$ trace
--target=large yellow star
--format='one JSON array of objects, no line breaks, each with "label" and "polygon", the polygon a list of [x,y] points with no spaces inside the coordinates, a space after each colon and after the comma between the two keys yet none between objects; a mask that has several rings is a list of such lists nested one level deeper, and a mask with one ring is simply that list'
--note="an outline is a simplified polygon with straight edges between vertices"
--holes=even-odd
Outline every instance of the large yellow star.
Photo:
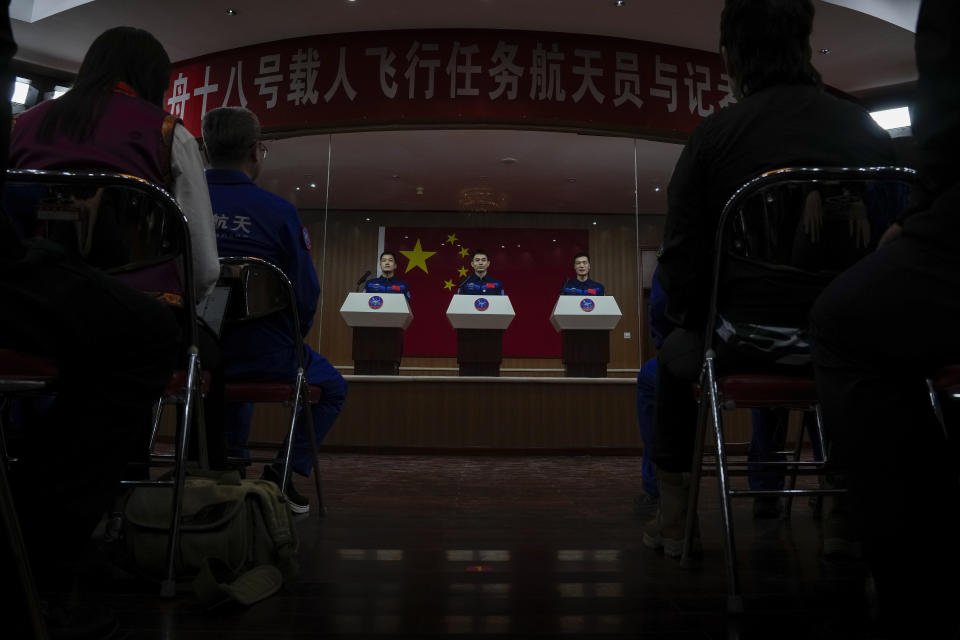
[{"label": "large yellow star", "polygon": [[469,255],[469,249],[465,247],[464,247],[459,250],[459,254],[461,257],[465,257]]},{"label": "large yellow star", "polygon": [[408,262],[404,274],[410,271],[415,267],[421,268],[425,273],[429,273],[426,264],[427,259],[436,253],[435,251],[428,252],[423,250],[420,239],[418,238],[412,251],[402,250],[399,252],[408,259]]},{"label": "large yellow star", "polygon": [[445,280],[443,284],[443,287],[448,290],[450,290],[454,287],[454,283],[450,280]]},{"label": "large yellow star", "polygon": [[455,234],[451,234],[447,236],[447,238],[446,242],[451,244],[451,245],[458,241],[458,239]]},{"label": "large yellow star", "polygon": [[461,278],[466,276],[468,274],[468,270],[464,267],[462,266],[458,269],[458,273]]}]

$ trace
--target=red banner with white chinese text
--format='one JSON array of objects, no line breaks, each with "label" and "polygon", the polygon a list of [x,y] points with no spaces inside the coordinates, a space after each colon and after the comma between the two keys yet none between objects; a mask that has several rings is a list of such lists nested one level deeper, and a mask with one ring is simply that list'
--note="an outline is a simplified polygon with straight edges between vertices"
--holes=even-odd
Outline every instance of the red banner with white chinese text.
[{"label": "red banner with white chinese text", "polygon": [[311,36],[261,44],[212,54],[175,63],[164,107],[181,118],[192,133],[199,136],[202,114],[218,106],[245,106],[257,114],[264,128],[277,132],[409,125],[472,124],[623,131],[670,138],[683,138],[706,116],[733,101],[730,82],[716,53],[640,41],[575,34],[488,30],[412,30]]},{"label": "red banner with white chinese text", "polygon": [[414,320],[404,334],[404,356],[456,356],[456,334],[444,313],[459,283],[473,271],[470,265],[473,250],[485,249],[490,259],[489,274],[500,281],[517,314],[504,334],[503,351],[505,357],[561,357],[561,340],[548,319],[566,278],[574,276],[573,255],[587,251],[588,233],[584,230],[503,229],[471,228],[409,228],[387,227],[385,233],[385,249],[396,252],[398,260],[397,276],[410,286]]}]

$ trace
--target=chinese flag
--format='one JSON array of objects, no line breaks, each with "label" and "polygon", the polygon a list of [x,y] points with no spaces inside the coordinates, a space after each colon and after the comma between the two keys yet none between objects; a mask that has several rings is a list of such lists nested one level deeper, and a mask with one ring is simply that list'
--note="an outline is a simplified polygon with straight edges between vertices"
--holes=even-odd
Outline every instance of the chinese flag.
[{"label": "chinese flag", "polygon": [[463,279],[473,272],[469,264],[474,250],[487,250],[491,262],[489,274],[502,282],[517,315],[504,334],[504,357],[561,357],[561,340],[548,319],[565,278],[573,276],[573,255],[587,251],[588,233],[584,230],[504,229],[470,228],[410,228],[388,227],[385,232],[385,249],[396,252],[398,260],[398,277],[407,282],[411,290],[414,319],[404,336],[404,355],[456,357],[456,334],[445,315],[450,299]]}]

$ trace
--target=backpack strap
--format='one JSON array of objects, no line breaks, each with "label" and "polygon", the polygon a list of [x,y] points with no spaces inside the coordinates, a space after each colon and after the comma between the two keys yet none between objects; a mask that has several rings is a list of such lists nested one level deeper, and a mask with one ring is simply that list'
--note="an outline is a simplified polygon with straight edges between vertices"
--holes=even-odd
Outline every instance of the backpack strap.
[{"label": "backpack strap", "polygon": [[211,609],[229,602],[237,602],[247,607],[266,598],[277,592],[283,584],[283,575],[277,567],[267,564],[258,566],[238,575],[233,573],[225,563],[215,557],[208,557],[203,562],[197,576],[191,584],[203,608]]}]

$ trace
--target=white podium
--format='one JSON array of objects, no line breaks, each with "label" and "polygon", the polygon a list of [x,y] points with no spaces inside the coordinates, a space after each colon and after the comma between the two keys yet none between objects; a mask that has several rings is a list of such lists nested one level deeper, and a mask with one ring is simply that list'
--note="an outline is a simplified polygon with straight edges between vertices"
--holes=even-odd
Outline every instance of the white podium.
[{"label": "white podium", "polygon": [[461,295],[457,294],[452,297],[446,312],[447,318],[457,332],[459,374],[463,376],[499,376],[499,370],[502,359],[502,337],[515,315],[513,307],[507,295]]},{"label": "white podium", "polygon": [[396,375],[399,371],[399,365],[402,358],[402,334],[414,317],[405,296],[401,294],[361,293],[348,293],[340,309],[340,314],[353,330],[352,352],[354,363],[354,373],[360,375]]},{"label": "white podium", "polygon": [[606,377],[607,364],[609,360],[609,332],[617,326],[622,315],[614,296],[574,296],[560,295],[556,303],[550,318],[552,326],[562,335],[562,357],[568,377]]}]

